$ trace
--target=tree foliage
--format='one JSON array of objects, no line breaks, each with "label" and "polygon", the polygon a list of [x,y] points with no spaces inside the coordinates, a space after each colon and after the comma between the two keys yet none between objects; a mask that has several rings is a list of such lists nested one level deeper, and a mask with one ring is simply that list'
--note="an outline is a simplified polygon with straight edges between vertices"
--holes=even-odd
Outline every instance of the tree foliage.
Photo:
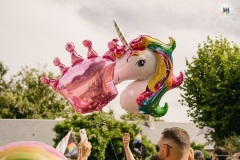
[{"label": "tree foliage", "polygon": [[32,119],[54,119],[58,117],[66,117],[73,111],[71,107],[65,108],[68,106],[67,101],[58,95],[53,89],[48,86],[44,85],[40,82],[40,77],[44,75],[48,75],[49,77],[53,77],[53,73],[49,72],[48,73],[44,71],[45,65],[42,69],[40,65],[39,68],[41,69],[31,68],[27,66],[21,68],[21,70],[17,74],[12,77],[8,86],[7,90],[6,88],[0,96],[0,102],[1,100],[0,107],[1,107],[0,114],[0,118],[8,118],[25,119],[23,118]]},{"label": "tree foliage", "polygon": [[146,120],[146,116],[148,115],[142,114],[138,114],[138,115],[128,112],[125,114],[121,115],[121,117],[119,117],[123,120],[130,121],[142,120]]},{"label": "tree foliage", "polygon": [[193,118],[193,122],[198,124],[199,127],[209,126],[215,129],[215,132],[212,132],[212,137],[216,142],[216,144],[223,142],[225,138],[235,134],[240,134],[240,71],[240,49],[236,44],[228,42],[226,38],[218,37],[214,40],[208,37],[206,42],[205,40],[202,45],[198,46],[197,56],[194,56],[192,62],[186,60],[186,64],[188,68],[185,72],[185,80],[183,86],[179,88],[185,92],[181,95],[183,99],[181,100],[182,104],[189,106],[188,115]]},{"label": "tree foliage", "polygon": [[[124,159],[125,152],[124,154],[122,139],[123,133],[130,132],[131,140],[130,145],[133,141],[137,133],[140,129],[136,123],[128,123],[125,121],[119,121],[114,119],[113,114],[94,112],[92,114],[84,116],[82,115],[73,115],[71,119],[67,119],[59,123],[53,128],[56,133],[56,137],[54,140],[56,146],[61,139],[66,135],[72,127],[78,138],[80,133],[78,133],[80,129],[85,128],[86,130],[89,142],[91,142],[92,146],[91,156],[90,154],[89,160],[104,159],[108,160],[113,159]],[[144,159],[149,156],[152,155],[155,150],[154,145],[149,141],[147,141],[145,136],[143,136],[143,141],[142,143],[146,146],[147,150],[146,154],[142,158]]]},{"label": "tree foliage", "polygon": [[198,144],[194,141],[192,142],[191,143],[191,147],[195,152],[195,150],[199,150],[203,152],[205,158],[210,158],[211,157],[211,153],[207,152],[209,151],[204,150],[204,146],[205,148],[206,144]]},{"label": "tree foliage", "polygon": [[[127,113],[120,116],[120,117],[122,120],[131,121],[137,121],[139,122],[144,121],[150,118],[148,117],[151,115],[141,114],[136,114],[138,115],[128,112]],[[163,120],[159,117],[153,117],[154,119],[154,121],[165,121]]]},{"label": "tree foliage", "polygon": [[234,135],[230,137],[225,139],[223,144],[225,148],[229,151],[229,153],[233,154],[239,152],[240,148],[240,136]]},{"label": "tree foliage", "polygon": [[8,68],[5,66],[4,65],[0,60],[0,94],[2,94],[4,90],[6,90],[8,85],[7,84],[7,80],[6,82],[5,77],[8,71]]}]

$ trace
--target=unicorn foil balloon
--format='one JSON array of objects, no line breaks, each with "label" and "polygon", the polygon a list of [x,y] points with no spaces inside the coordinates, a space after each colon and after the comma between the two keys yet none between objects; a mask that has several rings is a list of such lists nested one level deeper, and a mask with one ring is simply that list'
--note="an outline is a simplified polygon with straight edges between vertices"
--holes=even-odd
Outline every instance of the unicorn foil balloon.
[{"label": "unicorn foil balloon", "polygon": [[183,74],[181,73],[177,78],[172,75],[173,64],[172,66],[172,53],[176,46],[176,41],[172,38],[170,38],[170,43],[166,44],[156,39],[149,36],[140,36],[129,43],[116,22],[114,23],[123,46],[117,44],[118,40],[114,39],[108,43],[109,50],[105,53],[103,57],[99,57],[97,53],[93,50],[91,41],[87,40],[83,42],[83,45],[88,48],[88,55],[86,60],[77,54],[73,43],[67,43],[66,49],[71,55],[72,65],[68,67],[61,63],[59,58],[54,58],[54,64],[60,68],[62,75],[61,77],[55,79],[51,79],[45,76],[41,77],[41,83],[49,85],[57,92],[70,102],[77,113],[86,113],[94,111],[99,111],[113,99],[118,95],[115,86],[125,80],[135,80],[121,93],[120,100],[121,106],[127,111],[133,113],[138,113],[149,114],[158,117],[165,115],[168,109],[167,103],[162,107],[158,106],[162,97],[167,91],[180,85],[183,80]]},{"label": "unicorn foil balloon", "polygon": [[61,63],[59,58],[54,58],[54,64],[60,68],[62,75],[61,77],[54,79],[50,79],[45,76],[41,77],[41,83],[49,85],[57,92],[63,96],[72,105],[76,112],[80,114],[95,111],[101,111],[103,107],[109,103],[113,99],[118,95],[113,79],[113,71],[116,63],[115,52],[118,52],[118,54],[122,54],[125,49],[117,44],[118,39],[114,39],[108,43],[109,50],[105,53],[103,57],[99,57],[97,53],[92,49],[92,45],[91,41],[87,40],[83,41],[83,45],[88,48],[88,54],[87,59],[85,59],[76,53],[75,48],[73,43],[67,43],[65,48],[71,55],[71,59],[72,63],[71,67],[67,67]]},{"label": "unicorn foil balloon", "polygon": [[166,44],[156,39],[146,35],[142,35],[135,39],[129,43],[116,22],[114,22],[117,31],[120,38],[126,49],[126,52],[117,56],[117,62],[114,71],[114,82],[116,85],[120,83],[125,80],[135,80],[121,93],[120,98],[120,103],[123,109],[131,113],[140,114],[138,113],[148,114],[157,117],[163,116],[167,113],[168,107],[167,103],[162,107],[159,106],[159,103],[163,95],[169,90],[179,86],[183,81],[183,76],[182,72],[177,78],[172,75],[173,67],[172,60],[173,62],[172,53],[176,46],[176,43],[174,39],[170,37],[170,43]]}]

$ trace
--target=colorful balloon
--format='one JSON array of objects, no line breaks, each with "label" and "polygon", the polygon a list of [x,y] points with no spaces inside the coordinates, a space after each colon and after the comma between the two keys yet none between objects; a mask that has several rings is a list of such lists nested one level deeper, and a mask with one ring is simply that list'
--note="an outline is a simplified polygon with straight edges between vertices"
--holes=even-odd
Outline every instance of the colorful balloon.
[{"label": "colorful balloon", "polygon": [[167,91],[180,85],[183,81],[183,74],[181,73],[177,78],[172,75],[173,68],[172,59],[172,53],[176,46],[176,41],[172,38],[170,38],[170,43],[166,44],[156,39],[149,36],[141,36],[129,43],[116,22],[114,22],[117,32],[124,46],[119,46],[117,43],[117,39],[112,40],[108,45],[109,49],[103,57],[99,57],[96,52],[92,49],[92,45],[91,41],[83,41],[84,46],[88,48],[88,59],[84,59],[75,52],[73,43],[68,43],[66,46],[66,50],[71,53],[72,63],[72,67],[66,67],[60,63],[59,57],[54,59],[54,64],[59,67],[62,73],[62,77],[57,79],[50,80],[47,76],[43,76],[40,81],[45,84],[49,84],[53,89],[69,101],[77,113],[88,113],[96,110],[99,111],[113,99],[118,95],[115,86],[125,80],[135,80],[121,93],[120,100],[121,106],[128,112],[137,114],[141,113],[145,114],[149,114],[156,117],[160,117],[166,114],[168,109],[168,105],[167,103],[162,107],[158,106],[162,97]]},{"label": "colorful balloon", "polygon": [[54,148],[48,145],[41,142],[33,141],[18,141],[16,142],[10,143],[4,146],[0,147],[0,160],[24,160],[22,159],[29,160],[67,160],[67,158],[62,154]]},{"label": "colorful balloon", "polygon": [[174,77],[172,74],[173,67],[172,62],[172,53],[176,46],[176,41],[172,38],[170,38],[170,43],[166,44],[156,39],[146,35],[140,35],[137,39],[133,40],[130,44],[126,41],[125,37],[121,31],[116,23],[114,23],[120,38],[123,44],[129,44],[125,46],[128,50],[127,52],[118,57],[114,72],[114,81],[116,85],[126,80],[136,80],[129,85],[121,94],[120,99],[120,103],[123,109],[131,113],[135,113],[137,114],[141,113],[145,114],[149,114],[156,117],[160,117],[166,114],[168,109],[168,105],[167,103],[162,107],[159,106],[159,103],[162,97],[167,91],[171,89],[179,86],[183,81],[183,76],[182,72],[178,77]]},{"label": "colorful balloon", "polygon": [[120,52],[124,50],[124,47],[117,46],[117,38],[108,43],[109,50],[105,53],[103,57],[99,57],[97,53],[92,49],[92,45],[91,41],[85,40],[83,43],[84,46],[88,48],[88,54],[87,59],[83,59],[80,55],[78,55],[74,49],[75,48],[73,43],[67,43],[66,50],[71,53],[72,65],[71,67],[67,67],[61,64],[59,57],[54,59],[54,64],[60,68],[62,75],[62,77],[55,79],[50,80],[49,78],[45,76],[41,77],[41,83],[50,85],[56,92],[61,94],[64,98],[68,100],[73,107],[77,113],[86,113],[94,111],[101,111],[103,107],[109,103],[113,99],[118,95],[117,90],[113,81],[113,71],[116,63],[115,52],[116,51]]}]

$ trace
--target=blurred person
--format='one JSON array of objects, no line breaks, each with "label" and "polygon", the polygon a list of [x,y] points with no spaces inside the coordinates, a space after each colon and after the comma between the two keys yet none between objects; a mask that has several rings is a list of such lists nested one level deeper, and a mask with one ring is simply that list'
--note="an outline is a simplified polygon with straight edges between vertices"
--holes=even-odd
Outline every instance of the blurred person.
[{"label": "blurred person", "polygon": [[177,127],[171,127],[173,128],[168,128],[163,131],[157,146],[158,154],[160,160],[194,160],[194,152],[192,148],[190,148],[190,137],[187,131],[181,128]]},{"label": "blurred person", "polygon": [[204,157],[204,156],[203,152],[199,150],[195,150],[194,153],[194,160],[205,160]]},{"label": "blurred person", "polygon": [[218,147],[214,149],[212,156],[212,160],[227,160],[229,154],[227,150],[223,147]]},{"label": "blurred person", "polygon": [[[168,128],[163,131],[159,141],[157,146],[156,144],[156,149],[158,153],[159,160],[194,160],[194,152],[192,148],[190,148],[190,139],[189,135],[186,130],[176,127],[171,127],[173,128]],[[123,140],[124,148],[127,160],[135,160],[131,151],[129,147],[130,137],[129,133],[124,133]]]}]

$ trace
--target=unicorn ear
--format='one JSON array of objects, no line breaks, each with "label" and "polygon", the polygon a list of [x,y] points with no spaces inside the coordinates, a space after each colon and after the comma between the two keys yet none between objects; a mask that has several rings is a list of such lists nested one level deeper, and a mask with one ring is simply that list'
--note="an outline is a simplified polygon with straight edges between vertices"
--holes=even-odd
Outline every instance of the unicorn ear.
[{"label": "unicorn ear", "polygon": [[129,42],[124,34],[119,26],[115,21],[116,20],[112,20],[114,21],[114,25],[120,39],[122,43],[125,47],[126,51],[130,49],[130,47]]}]

